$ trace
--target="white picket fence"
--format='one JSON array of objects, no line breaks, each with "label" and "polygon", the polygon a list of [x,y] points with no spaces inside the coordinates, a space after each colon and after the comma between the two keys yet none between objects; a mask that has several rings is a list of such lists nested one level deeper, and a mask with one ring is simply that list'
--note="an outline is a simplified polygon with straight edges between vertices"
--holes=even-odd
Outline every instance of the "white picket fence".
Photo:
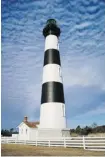
[{"label": "white picket fence", "polygon": [[54,146],[58,147],[56,146],[67,147],[73,147],[78,148],[78,147],[90,150],[101,151],[105,151],[105,137],[86,137],[82,136],[84,137],[69,137],[56,138],[50,139],[52,138],[47,139],[49,138],[39,138],[33,141],[25,140],[17,140],[16,138],[8,137],[1,137],[1,143],[6,144],[6,143],[17,144],[25,144],[29,145],[42,146],[54,147]]}]

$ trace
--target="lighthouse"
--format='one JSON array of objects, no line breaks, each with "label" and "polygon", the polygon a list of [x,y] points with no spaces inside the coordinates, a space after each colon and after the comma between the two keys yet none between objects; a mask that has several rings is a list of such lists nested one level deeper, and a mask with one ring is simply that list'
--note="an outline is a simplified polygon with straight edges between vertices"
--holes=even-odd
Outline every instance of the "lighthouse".
[{"label": "lighthouse", "polygon": [[46,24],[46,25],[43,30],[43,34],[45,38],[45,46],[44,59],[43,70],[42,89],[41,99],[40,118],[40,128],[62,129],[66,128],[66,124],[65,107],[65,103],[63,85],[61,69],[61,65],[59,49],[59,43],[60,29],[57,25],[56,21],[53,19],[49,19]]},{"label": "lighthouse", "polygon": [[[43,34],[45,39],[45,41],[44,59],[43,70],[42,86],[41,97],[40,116],[40,123],[39,128],[42,129],[49,130],[50,134],[53,129],[53,133],[54,135],[54,130],[56,130],[55,133],[57,136],[57,130],[59,130],[58,136],[62,134],[62,130],[64,132],[65,129],[67,133],[66,124],[65,105],[64,91],[63,86],[62,76],[61,69],[61,65],[59,47],[59,39],[61,31],[57,24],[57,22],[53,19],[49,19],[46,24],[43,30]],[[52,134],[49,135],[53,136],[52,135]]]}]

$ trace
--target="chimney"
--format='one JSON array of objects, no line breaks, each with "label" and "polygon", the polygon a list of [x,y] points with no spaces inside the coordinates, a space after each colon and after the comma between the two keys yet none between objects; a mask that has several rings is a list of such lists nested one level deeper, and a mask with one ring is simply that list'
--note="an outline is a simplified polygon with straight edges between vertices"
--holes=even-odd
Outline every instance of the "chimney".
[{"label": "chimney", "polygon": [[27,122],[28,118],[26,115],[24,118],[24,122]]}]

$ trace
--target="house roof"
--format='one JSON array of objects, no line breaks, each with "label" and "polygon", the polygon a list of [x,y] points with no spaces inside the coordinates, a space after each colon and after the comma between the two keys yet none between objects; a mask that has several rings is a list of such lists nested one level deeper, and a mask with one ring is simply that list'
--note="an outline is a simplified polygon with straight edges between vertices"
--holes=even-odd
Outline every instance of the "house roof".
[{"label": "house roof", "polygon": [[23,124],[26,124],[28,127],[33,128],[37,128],[39,126],[36,126],[40,124],[39,123],[38,121],[34,122],[30,122],[28,121],[28,117],[26,116],[25,115],[24,119],[18,127],[19,127]]},{"label": "house roof", "polygon": [[37,128],[37,125],[40,123],[38,122],[31,122],[27,121],[25,122],[23,121],[28,127],[33,128]]}]

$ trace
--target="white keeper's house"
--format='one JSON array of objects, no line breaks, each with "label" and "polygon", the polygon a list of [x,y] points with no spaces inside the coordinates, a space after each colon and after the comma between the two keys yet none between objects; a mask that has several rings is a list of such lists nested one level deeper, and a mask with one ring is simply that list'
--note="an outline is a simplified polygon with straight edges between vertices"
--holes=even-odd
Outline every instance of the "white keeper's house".
[{"label": "white keeper's house", "polygon": [[25,116],[23,122],[22,121],[18,127],[19,129],[19,133],[17,138],[21,140],[31,140],[36,139],[38,131],[38,128],[39,122],[30,122],[28,121],[28,117]]}]

